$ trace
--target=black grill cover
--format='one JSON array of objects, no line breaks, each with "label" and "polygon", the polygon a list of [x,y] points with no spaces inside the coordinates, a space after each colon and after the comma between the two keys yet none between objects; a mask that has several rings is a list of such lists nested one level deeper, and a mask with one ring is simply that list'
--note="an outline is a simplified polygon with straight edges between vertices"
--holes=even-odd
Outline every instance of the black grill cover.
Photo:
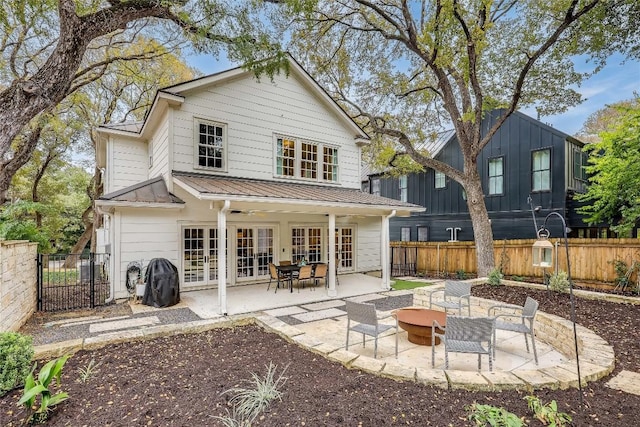
[{"label": "black grill cover", "polygon": [[163,258],[157,258],[151,260],[148,265],[145,279],[146,283],[144,295],[142,301],[143,304],[159,308],[164,307],[168,307],[176,304],[180,302],[179,289],[179,277],[177,268],[168,260]]}]

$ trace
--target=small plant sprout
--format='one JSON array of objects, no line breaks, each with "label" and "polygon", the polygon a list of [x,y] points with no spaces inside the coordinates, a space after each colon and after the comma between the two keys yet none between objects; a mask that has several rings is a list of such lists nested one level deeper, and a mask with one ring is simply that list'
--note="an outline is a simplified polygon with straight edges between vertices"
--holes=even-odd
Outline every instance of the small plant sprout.
[{"label": "small plant sprout", "polygon": [[545,425],[552,427],[563,427],[569,425],[572,419],[570,415],[558,411],[558,406],[556,401],[554,400],[547,404],[543,404],[538,397],[531,395],[524,398],[527,402],[529,408],[533,413],[535,417]]},{"label": "small plant sprout", "polygon": [[[25,380],[23,395],[17,404],[24,405],[29,413],[27,420],[32,424],[44,423],[48,418],[50,413],[56,405],[68,399],[68,393],[60,391],[53,396],[49,388],[50,383],[55,379],[59,387],[61,381],[62,369],[70,355],[66,355],[48,362],[41,368],[36,379],[34,377],[35,365]],[[38,396],[40,401],[39,407],[37,404]]]},{"label": "small plant sprout", "polygon": [[488,425],[494,427],[520,427],[524,425],[522,420],[517,415],[510,412],[503,408],[490,405],[486,405],[475,403],[465,408],[469,413],[468,419],[473,422],[479,427],[483,427]]},{"label": "small plant sprout", "polygon": [[98,370],[97,369],[100,363],[96,363],[94,359],[91,359],[89,363],[86,366],[78,368],[79,380],[85,384]]}]

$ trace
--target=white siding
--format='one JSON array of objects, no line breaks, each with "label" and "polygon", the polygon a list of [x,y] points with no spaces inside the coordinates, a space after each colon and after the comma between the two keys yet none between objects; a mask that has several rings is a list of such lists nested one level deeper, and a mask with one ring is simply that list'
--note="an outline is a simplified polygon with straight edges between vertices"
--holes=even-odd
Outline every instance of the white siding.
[{"label": "white siding", "polygon": [[144,181],[148,179],[148,151],[146,142],[142,142],[118,137],[110,137],[109,157],[107,163],[107,178],[105,186],[105,193],[109,193]]},{"label": "white siding", "polygon": [[166,177],[168,176],[169,166],[169,129],[168,112],[164,114],[159,126],[154,134],[152,138],[153,164],[149,171],[149,178],[153,178],[162,174]]},{"label": "white siding", "polygon": [[115,298],[124,298],[128,296],[126,288],[126,268],[130,261],[138,261],[145,267],[152,258],[166,258],[179,268],[179,251],[180,245],[177,224],[178,212],[174,211],[145,209],[141,210],[130,209],[123,210],[116,234],[117,248],[120,254],[120,263],[116,268],[120,270],[112,276],[120,279],[115,282]]},{"label": "white siding", "polygon": [[227,125],[227,160],[227,175],[232,176],[260,179],[274,179],[274,133],[338,146],[339,150],[339,170],[340,184],[345,187],[360,188],[360,178],[358,174],[359,152],[354,140],[354,135],[333,112],[318,99],[298,80],[293,75],[288,78],[276,75],[274,83],[265,78],[259,83],[252,77],[246,77],[226,82],[218,86],[210,86],[188,95],[180,109],[174,111],[174,170],[204,172],[194,168],[194,117],[216,121]]},{"label": "white siding", "polygon": [[378,270],[382,269],[380,256],[381,246],[381,217],[370,217],[358,221],[356,247],[358,271],[363,272]]}]

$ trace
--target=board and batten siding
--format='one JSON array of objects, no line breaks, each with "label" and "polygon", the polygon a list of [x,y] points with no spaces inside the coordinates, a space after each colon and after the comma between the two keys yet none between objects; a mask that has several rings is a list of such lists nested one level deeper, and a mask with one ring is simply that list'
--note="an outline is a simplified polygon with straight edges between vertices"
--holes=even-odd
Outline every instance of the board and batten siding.
[{"label": "board and batten siding", "polygon": [[115,298],[124,298],[128,296],[126,286],[126,273],[127,265],[134,260],[146,266],[152,258],[166,258],[180,269],[179,256],[180,244],[177,223],[180,212],[176,211],[145,209],[124,209],[117,222],[116,239],[119,245],[119,269],[120,273],[119,280],[115,284]]},{"label": "board and batten siding", "polygon": [[343,187],[360,188],[359,165],[360,149],[356,146],[353,134],[334,113],[310,92],[298,79],[292,76],[275,76],[273,82],[263,80],[259,82],[252,77],[244,77],[203,88],[185,95],[186,99],[180,109],[174,111],[174,170],[206,173],[210,170],[195,168],[195,118],[209,120],[227,125],[227,164],[226,173],[230,176],[269,180],[274,180],[275,135],[280,134],[338,147],[339,169],[339,181]]}]

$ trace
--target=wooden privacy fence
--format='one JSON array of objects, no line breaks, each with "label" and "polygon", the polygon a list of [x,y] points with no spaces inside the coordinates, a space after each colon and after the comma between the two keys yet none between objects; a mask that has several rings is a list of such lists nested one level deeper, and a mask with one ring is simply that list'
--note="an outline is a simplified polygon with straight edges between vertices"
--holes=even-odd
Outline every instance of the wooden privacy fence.
[{"label": "wooden privacy fence", "polygon": [[[577,239],[568,239],[572,279],[577,280],[604,282],[613,282],[618,276],[615,267],[615,261],[623,261],[627,267],[640,260],[640,239]],[[461,272],[476,274],[477,270],[475,247],[475,242],[390,242],[397,254],[403,248],[414,253],[417,247],[416,262],[417,273],[434,274],[453,274]],[[518,240],[503,240],[494,242],[494,251],[496,266],[502,265],[503,273],[508,276],[542,277],[543,273],[541,268],[532,266],[532,246],[536,239],[522,239]],[[567,271],[566,253],[563,239],[549,239],[555,246],[553,267],[546,272],[552,273],[558,265],[560,270]],[[631,278],[634,282],[638,279],[635,272]]]}]

